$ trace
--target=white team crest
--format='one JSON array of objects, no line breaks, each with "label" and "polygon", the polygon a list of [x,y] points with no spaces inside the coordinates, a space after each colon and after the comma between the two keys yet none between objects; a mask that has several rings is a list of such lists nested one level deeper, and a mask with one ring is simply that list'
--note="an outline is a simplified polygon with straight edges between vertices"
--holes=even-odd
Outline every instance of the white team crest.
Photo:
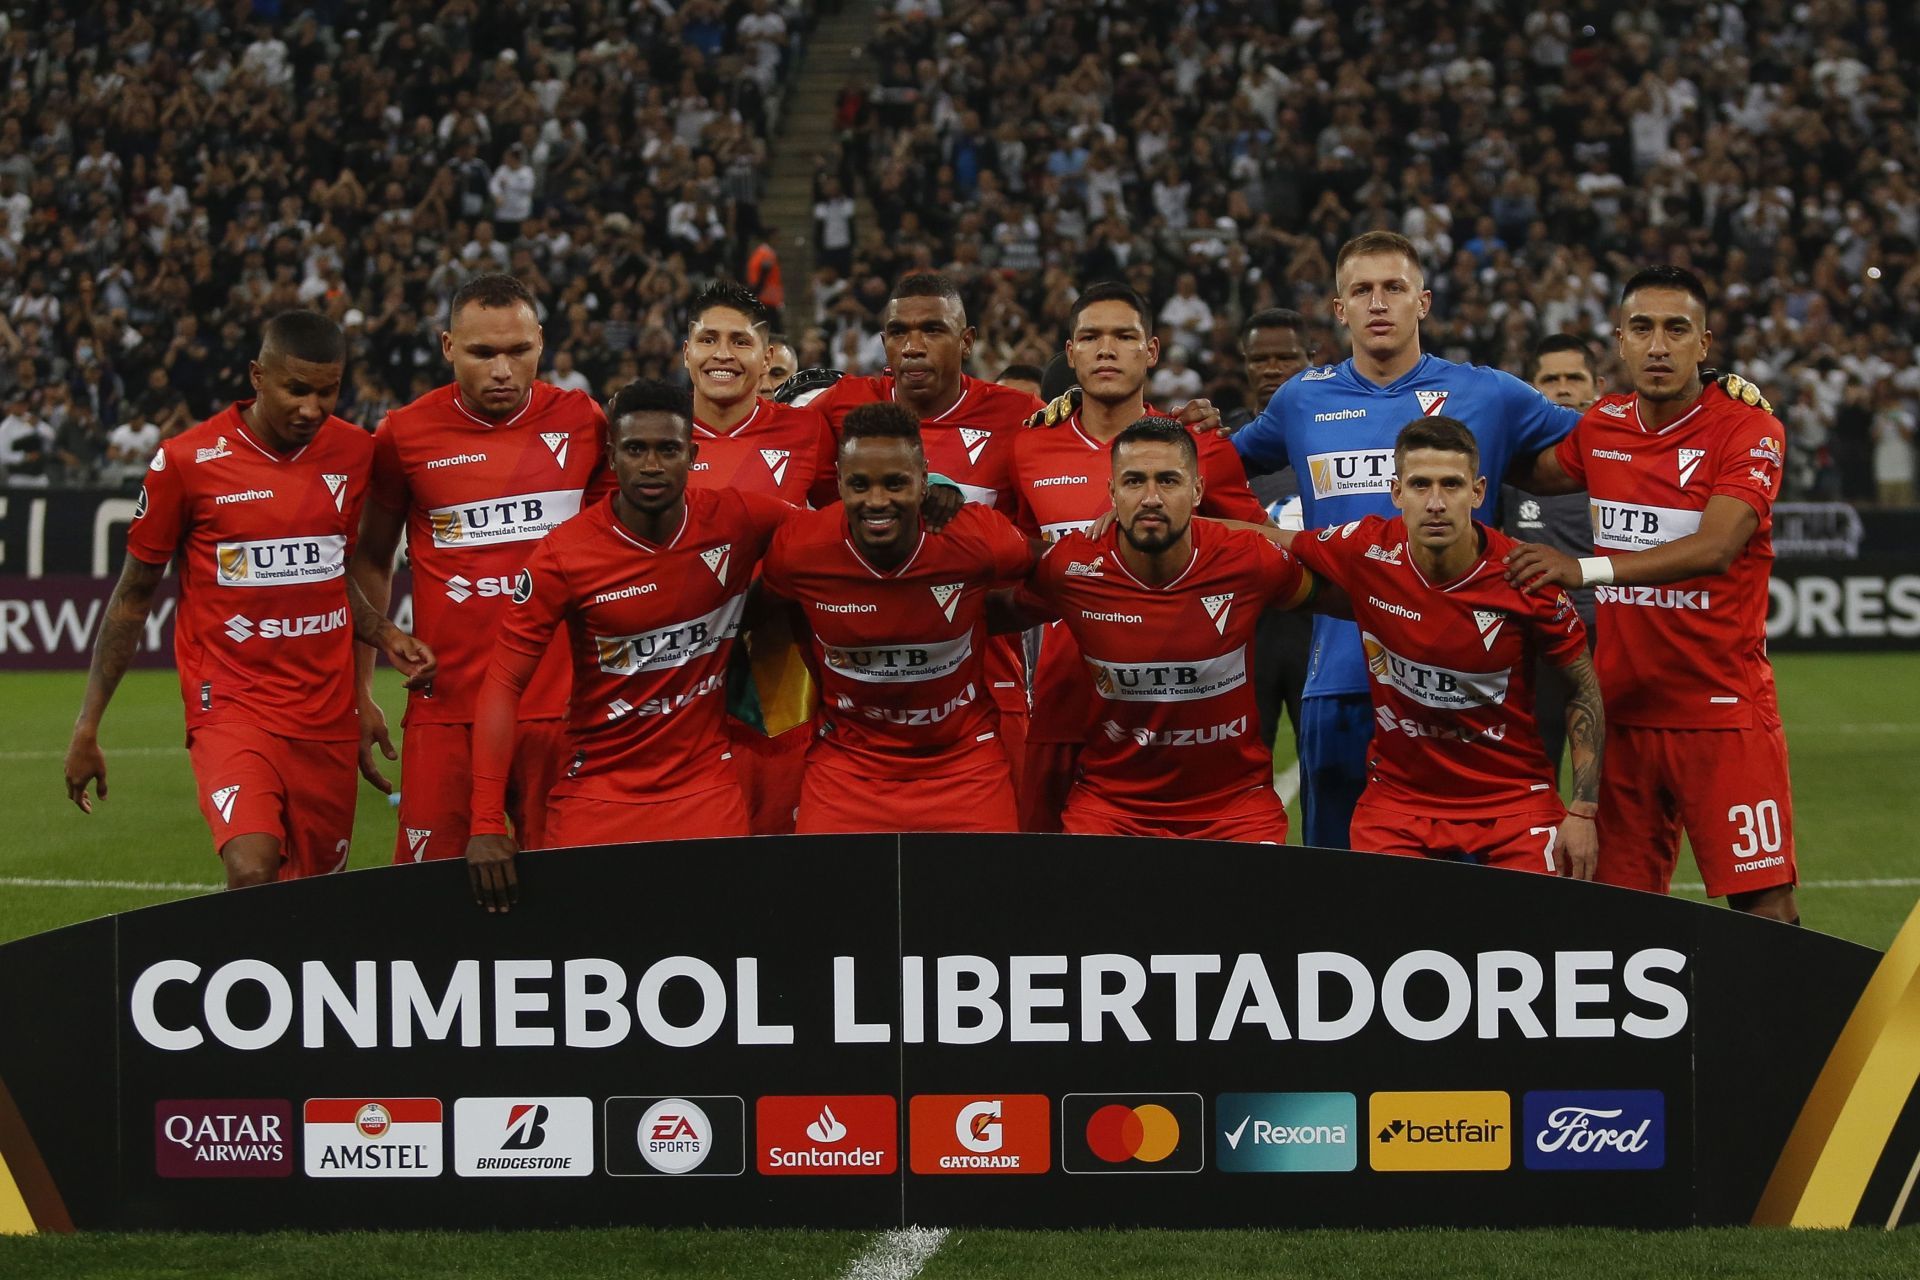
[{"label": "white team crest", "polygon": [[1217,632],[1223,635],[1229,616],[1234,594],[1230,592],[1222,594],[1203,596],[1202,603],[1209,617],[1214,621]]},{"label": "white team crest", "polygon": [[764,448],[759,451],[762,458],[772,475],[776,486],[784,484],[788,464],[790,457],[790,451]]},{"label": "white team crest", "polygon": [[931,586],[930,589],[939,607],[949,622],[954,620],[958,602],[964,587],[963,583]]},{"label": "white team crest", "polygon": [[970,464],[977,464],[986,442],[991,437],[991,432],[979,429],[961,427],[959,431]]},{"label": "white team crest", "polygon": [[1499,633],[1504,621],[1504,614],[1493,611],[1474,610],[1473,615],[1485,647],[1489,652]]},{"label": "white team crest", "polygon": [[726,584],[730,558],[731,543],[716,546],[701,553],[701,559],[716,576],[722,585]]},{"label": "white team crest", "polygon": [[1678,460],[1680,483],[1683,488],[1689,483],[1700,462],[1705,456],[1706,450],[1682,448],[1678,450]]},{"label": "white team crest", "polygon": [[235,785],[221,788],[211,793],[210,799],[214,807],[220,814],[223,821],[231,823],[234,806],[240,787]]},{"label": "white team crest", "polygon": [[570,439],[566,432],[545,432],[540,434],[542,440],[554,455],[558,466],[564,468],[567,462]]},{"label": "white team crest", "polygon": [[344,474],[330,473],[323,473],[322,477],[335,503],[337,511],[343,511],[344,494],[348,477]]},{"label": "white team crest", "polygon": [[1415,393],[1423,416],[1433,416],[1439,413],[1448,397],[1448,392],[1444,390],[1422,390]]},{"label": "white team crest", "polygon": [[423,858],[425,845],[432,833],[430,829],[407,828],[406,833],[409,849],[415,862],[420,862]]}]

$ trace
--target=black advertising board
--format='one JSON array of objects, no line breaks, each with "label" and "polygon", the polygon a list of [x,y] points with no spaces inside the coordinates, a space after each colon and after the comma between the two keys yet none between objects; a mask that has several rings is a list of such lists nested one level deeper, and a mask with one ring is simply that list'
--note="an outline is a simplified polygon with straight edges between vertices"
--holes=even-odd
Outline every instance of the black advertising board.
[{"label": "black advertising board", "polygon": [[[664,1225],[1337,1226],[1602,1224],[1656,1227],[1749,1221],[1881,956],[1857,945],[1687,902],[1485,869],[1313,850],[1054,837],[875,836],[669,844],[524,855],[520,907],[500,918],[473,907],[458,863],[386,868],[159,906],[0,946],[0,1157],[38,1227],[210,1229]],[[1899,1187],[1870,1157],[1859,1220],[1885,1220]],[[1917,1119],[1906,1093],[1887,1125]]]},{"label": "black advertising board", "polygon": [[1770,652],[1913,650],[1920,647],[1920,558],[1907,554],[1870,556],[1856,561],[1776,561],[1770,582],[1767,642]]}]

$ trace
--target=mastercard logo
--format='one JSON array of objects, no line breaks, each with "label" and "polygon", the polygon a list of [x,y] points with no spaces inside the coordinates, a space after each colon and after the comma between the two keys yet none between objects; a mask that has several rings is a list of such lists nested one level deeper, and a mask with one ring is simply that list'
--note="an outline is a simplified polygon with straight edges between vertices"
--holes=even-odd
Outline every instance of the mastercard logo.
[{"label": "mastercard logo", "polygon": [[1200,1172],[1205,1162],[1205,1110],[1200,1094],[1144,1091],[1136,1093],[1068,1094],[1061,1099],[1062,1169],[1069,1174],[1119,1174],[1150,1175]]},{"label": "mastercard logo", "polygon": [[1089,1118],[1085,1133],[1088,1148],[1094,1156],[1112,1165],[1131,1161],[1157,1165],[1175,1152],[1179,1144],[1181,1128],[1172,1110],[1156,1102],[1136,1106],[1112,1104],[1101,1107]]}]

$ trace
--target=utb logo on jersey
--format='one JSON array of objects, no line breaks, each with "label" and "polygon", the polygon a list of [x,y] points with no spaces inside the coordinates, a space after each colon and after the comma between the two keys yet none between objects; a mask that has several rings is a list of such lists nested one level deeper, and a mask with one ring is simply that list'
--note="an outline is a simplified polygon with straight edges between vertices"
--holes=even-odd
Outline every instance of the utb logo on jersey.
[{"label": "utb logo on jersey", "polygon": [[961,427],[959,431],[970,464],[977,464],[985,444],[991,438],[991,432],[980,429]]},{"label": "utb logo on jersey", "polygon": [[1705,457],[1706,451],[1698,449],[1680,448],[1678,452],[1678,463],[1680,484],[1683,488],[1689,484],[1701,460]]},{"label": "utb logo on jersey", "polygon": [[760,455],[771,474],[776,486],[784,484],[791,451],[775,449],[764,448],[759,450]]},{"label": "utb logo on jersey", "polygon": [[938,606],[949,622],[955,620],[957,605],[964,588],[964,583],[955,583],[951,584],[931,586],[930,589]]},{"label": "utb logo on jersey", "polygon": [[1496,611],[1474,610],[1473,616],[1486,650],[1490,652],[1504,622],[1504,614]]},{"label": "utb logo on jersey", "polygon": [[553,454],[557,464],[562,468],[566,467],[570,442],[568,435],[563,432],[546,432],[541,434],[541,439]]},{"label": "utb logo on jersey", "polygon": [[345,489],[348,476],[344,474],[334,473],[323,473],[322,477],[335,503],[336,511],[343,511]]},{"label": "utb logo on jersey", "polygon": [[1434,416],[1440,413],[1449,394],[1446,390],[1422,390],[1415,393],[1423,416]]},{"label": "utb logo on jersey", "polygon": [[701,559],[714,574],[722,585],[726,583],[728,570],[730,563],[730,543],[718,545],[701,552]]},{"label": "utb logo on jersey", "polygon": [[1217,632],[1222,636],[1230,614],[1234,593],[1227,593],[1203,596],[1202,603],[1209,617],[1214,623]]}]

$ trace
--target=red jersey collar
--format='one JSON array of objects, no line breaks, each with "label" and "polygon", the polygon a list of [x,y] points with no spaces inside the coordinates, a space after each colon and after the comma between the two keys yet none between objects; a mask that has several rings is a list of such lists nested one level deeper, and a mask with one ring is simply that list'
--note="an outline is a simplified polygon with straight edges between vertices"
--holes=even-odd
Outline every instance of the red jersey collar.
[{"label": "red jersey collar", "polygon": [[614,502],[618,492],[609,495],[603,508],[608,525],[615,534],[630,545],[649,554],[657,554],[675,549],[686,535],[689,527],[693,522],[693,504],[690,499],[694,491],[689,487],[684,498],[685,506],[681,523],[671,539],[663,544],[655,544],[633,534],[619,517],[614,507]]},{"label": "red jersey collar", "polygon": [[530,385],[523,405],[508,419],[496,421],[477,415],[466,406],[457,383],[450,385],[451,399],[455,408],[471,421],[485,429],[492,430],[512,426],[528,413],[533,406],[535,398],[535,385]]},{"label": "red jersey collar", "polygon": [[768,410],[769,402],[763,398],[756,397],[753,411],[728,431],[711,427],[695,418],[692,424],[697,435],[709,438],[729,438],[744,434],[758,423],[764,413]]},{"label": "red jersey collar", "polygon": [[233,418],[233,429],[244,442],[271,461],[277,463],[295,461],[311,446],[312,441],[289,454],[280,453],[260,441],[246,425],[244,409],[256,402],[251,400],[233,402],[229,410]]},{"label": "red jersey collar", "polygon": [[1186,566],[1176,575],[1166,583],[1156,587],[1146,583],[1130,570],[1120,550],[1120,540],[1123,535],[1117,523],[1108,532],[1107,539],[1114,552],[1115,563],[1132,582],[1144,590],[1155,592],[1169,592],[1192,572],[1200,557],[1200,532],[1198,520],[1191,520],[1189,525],[1190,543],[1190,558]]}]

